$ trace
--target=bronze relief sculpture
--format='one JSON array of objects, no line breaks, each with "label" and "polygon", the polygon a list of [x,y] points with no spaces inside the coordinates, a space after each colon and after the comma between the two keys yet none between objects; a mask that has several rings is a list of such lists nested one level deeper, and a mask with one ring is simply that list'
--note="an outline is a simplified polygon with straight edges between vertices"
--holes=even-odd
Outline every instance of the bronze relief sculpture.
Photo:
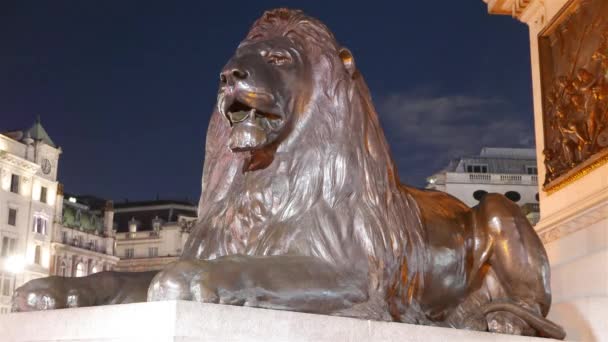
[{"label": "bronze relief sculpture", "polygon": [[542,33],[539,40],[541,57],[543,100],[543,118],[545,130],[545,147],[544,151],[546,171],[545,190],[550,190],[558,187],[569,178],[574,178],[576,173],[586,173],[586,169],[603,161],[608,163],[608,2],[601,0],[578,0],[572,2],[562,14]]},{"label": "bronze relief sculpture", "polygon": [[175,299],[248,306],[509,333],[564,338],[564,331],[545,318],[551,303],[548,260],[541,241],[517,206],[501,195],[488,194],[475,209],[444,193],[418,190],[401,184],[368,90],[349,50],[340,46],[326,25],[296,10],[278,9],[266,12],[255,24],[221,73],[217,106],[208,128],[199,215],[180,260],[154,276],[107,272],[80,279],[51,277],[30,282],[19,289],[14,299],[14,310],[23,311],[135,301],[137,290],[118,299],[108,290],[85,291],[86,286],[120,277],[140,278],[140,293],[147,291],[148,301]]}]

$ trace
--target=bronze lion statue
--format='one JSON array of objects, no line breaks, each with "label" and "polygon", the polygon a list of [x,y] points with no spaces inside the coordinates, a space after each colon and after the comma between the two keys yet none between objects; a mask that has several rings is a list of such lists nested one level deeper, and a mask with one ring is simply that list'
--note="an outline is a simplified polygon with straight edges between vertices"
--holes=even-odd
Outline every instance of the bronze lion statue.
[{"label": "bronze lion statue", "polygon": [[256,22],[220,74],[218,101],[208,129],[198,222],[185,247],[180,261],[155,274],[105,272],[80,279],[52,277],[33,281],[18,289],[14,299],[14,310],[22,311],[140,301],[146,296],[149,301],[175,299],[269,308],[420,324],[563,338],[563,329],[544,318],[551,304],[549,263],[541,241],[518,207],[500,194],[489,194],[473,209],[443,192],[418,190],[401,184],[368,90],[350,51],[339,45],[327,26],[297,10],[279,9],[266,12]]}]

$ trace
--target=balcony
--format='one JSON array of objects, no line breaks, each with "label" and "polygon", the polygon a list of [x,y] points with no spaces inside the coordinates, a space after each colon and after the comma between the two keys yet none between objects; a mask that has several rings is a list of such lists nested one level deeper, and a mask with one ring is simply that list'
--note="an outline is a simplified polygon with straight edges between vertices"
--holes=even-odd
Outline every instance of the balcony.
[{"label": "balcony", "polygon": [[449,183],[481,184],[508,185],[532,185],[536,186],[538,183],[538,175],[520,174],[501,174],[479,173],[446,173],[445,182],[444,184]]}]

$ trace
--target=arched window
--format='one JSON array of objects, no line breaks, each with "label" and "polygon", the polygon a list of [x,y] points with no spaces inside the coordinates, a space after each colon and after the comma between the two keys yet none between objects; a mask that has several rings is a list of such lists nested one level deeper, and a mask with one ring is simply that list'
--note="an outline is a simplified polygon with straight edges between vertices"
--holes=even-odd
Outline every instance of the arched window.
[{"label": "arched window", "polygon": [[487,194],[487,191],[482,190],[478,190],[473,193],[474,200],[475,198],[478,202],[479,201]]},{"label": "arched window", "polygon": [[518,192],[514,191],[509,191],[505,193],[505,196],[509,199],[514,202],[518,202],[521,198],[521,196]]},{"label": "arched window", "polygon": [[82,277],[86,275],[85,270],[84,264],[81,262],[79,262],[76,267],[76,277]]},{"label": "arched window", "polygon": [[62,260],[59,269],[58,275],[65,277],[66,275],[66,263],[63,261]]},{"label": "arched window", "polygon": [[96,264],[91,270],[91,274],[97,273],[101,270],[100,269]]}]

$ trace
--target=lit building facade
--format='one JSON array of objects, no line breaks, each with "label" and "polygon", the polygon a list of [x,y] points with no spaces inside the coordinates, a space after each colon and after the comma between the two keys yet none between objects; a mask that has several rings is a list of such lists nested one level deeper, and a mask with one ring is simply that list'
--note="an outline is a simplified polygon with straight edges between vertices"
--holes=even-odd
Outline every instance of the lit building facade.
[{"label": "lit building facade", "polygon": [[427,189],[433,189],[446,192],[459,199],[471,207],[477,205],[482,197],[488,193],[500,193],[519,205],[524,213],[534,225],[539,219],[539,203],[536,153],[535,149],[511,148],[494,148],[484,147],[479,155],[463,157],[451,161],[445,169],[427,178]]},{"label": "lit building facade", "polygon": [[79,202],[78,198],[70,196],[65,199],[60,191],[58,198],[62,200],[61,212],[56,216],[61,219],[56,222],[53,230],[51,248],[51,274],[68,277],[80,277],[103,271],[112,270],[119,260],[115,255],[115,240],[113,228],[113,211],[112,202],[108,201],[102,210],[94,210],[85,202]]},{"label": "lit building facade", "polygon": [[185,243],[196,218],[196,207],[191,203],[180,201],[155,200],[157,201],[132,202],[116,203],[114,209],[114,227],[116,231],[116,254],[120,259],[115,269],[119,271],[140,271],[159,270],[169,263],[176,261],[181,254]]},{"label": "lit building facade", "polygon": [[53,225],[56,220],[57,206],[61,207],[61,201],[56,200],[59,186],[57,179],[57,171],[61,150],[49,137],[38,119],[30,129],[0,133],[0,314],[10,311],[10,299],[15,288],[32,279],[48,276],[50,272],[51,248],[51,236]]}]

